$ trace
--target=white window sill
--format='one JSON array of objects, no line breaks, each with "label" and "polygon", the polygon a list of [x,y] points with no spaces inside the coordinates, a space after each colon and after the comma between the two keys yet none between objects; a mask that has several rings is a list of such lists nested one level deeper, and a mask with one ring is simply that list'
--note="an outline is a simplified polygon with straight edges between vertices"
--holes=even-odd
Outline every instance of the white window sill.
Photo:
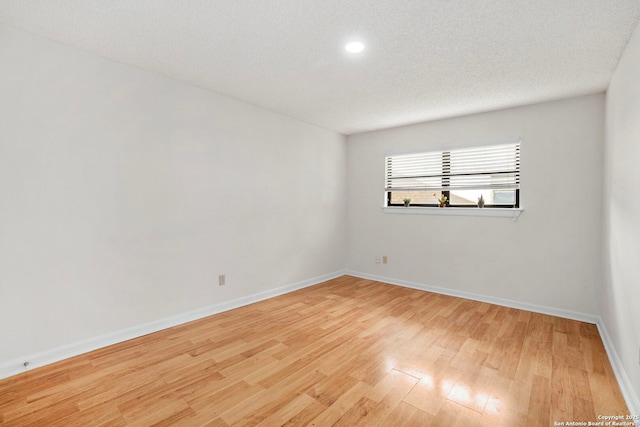
[{"label": "white window sill", "polygon": [[407,214],[430,215],[461,216],[499,217],[511,218],[514,220],[518,218],[523,211],[521,208],[463,208],[447,207],[443,208],[435,207],[382,207],[385,214]]}]

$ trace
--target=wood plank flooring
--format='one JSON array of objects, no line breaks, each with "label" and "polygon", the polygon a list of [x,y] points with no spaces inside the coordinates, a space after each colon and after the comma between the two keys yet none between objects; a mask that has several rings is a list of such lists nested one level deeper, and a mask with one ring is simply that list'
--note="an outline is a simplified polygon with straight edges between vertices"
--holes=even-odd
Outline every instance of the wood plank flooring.
[{"label": "wood plank flooring", "polygon": [[8,426],[118,426],[122,425],[251,426],[307,425],[312,426],[550,426],[556,421],[597,421],[597,415],[628,413],[595,325],[345,276],[309,288],[85,354],[0,381],[0,424]]}]

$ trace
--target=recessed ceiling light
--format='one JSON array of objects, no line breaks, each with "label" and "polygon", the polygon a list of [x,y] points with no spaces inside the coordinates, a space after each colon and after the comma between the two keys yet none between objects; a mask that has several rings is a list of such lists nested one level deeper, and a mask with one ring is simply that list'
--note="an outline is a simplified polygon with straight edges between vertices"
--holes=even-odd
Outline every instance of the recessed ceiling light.
[{"label": "recessed ceiling light", "polygon": [[359,42],[349,42],[345,47],[346,50],[351,53],[358,53],[364,50],[365,47],[363,43]]}]

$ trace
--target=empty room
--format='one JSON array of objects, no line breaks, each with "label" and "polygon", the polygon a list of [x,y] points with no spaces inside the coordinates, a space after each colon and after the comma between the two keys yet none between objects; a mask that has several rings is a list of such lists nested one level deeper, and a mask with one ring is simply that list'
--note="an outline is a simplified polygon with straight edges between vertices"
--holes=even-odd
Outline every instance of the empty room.
[{"label": "empty room", "polygon": [[640,426],[640,0],[541,1],[231,1],[1,1],[0,14],[0,426],[270,426],[293,425],[326,426]]}]

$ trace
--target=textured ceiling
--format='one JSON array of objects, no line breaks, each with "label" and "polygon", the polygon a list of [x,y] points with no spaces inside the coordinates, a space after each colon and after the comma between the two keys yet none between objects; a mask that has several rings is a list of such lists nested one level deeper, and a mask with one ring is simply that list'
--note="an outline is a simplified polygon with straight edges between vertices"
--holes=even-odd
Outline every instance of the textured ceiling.
[{"label": "textured ceiling", "polygon": [[[640,0],[368,0],[59,0],[42,1],[2,0],[0,4],[0,22],[148,71],[192,84],[345,134],[502,108],[606,90],[621,53],[640,17]],[[345,53],[343,45],[355,37],[368,45],[364,52],[355,56]]]}]

